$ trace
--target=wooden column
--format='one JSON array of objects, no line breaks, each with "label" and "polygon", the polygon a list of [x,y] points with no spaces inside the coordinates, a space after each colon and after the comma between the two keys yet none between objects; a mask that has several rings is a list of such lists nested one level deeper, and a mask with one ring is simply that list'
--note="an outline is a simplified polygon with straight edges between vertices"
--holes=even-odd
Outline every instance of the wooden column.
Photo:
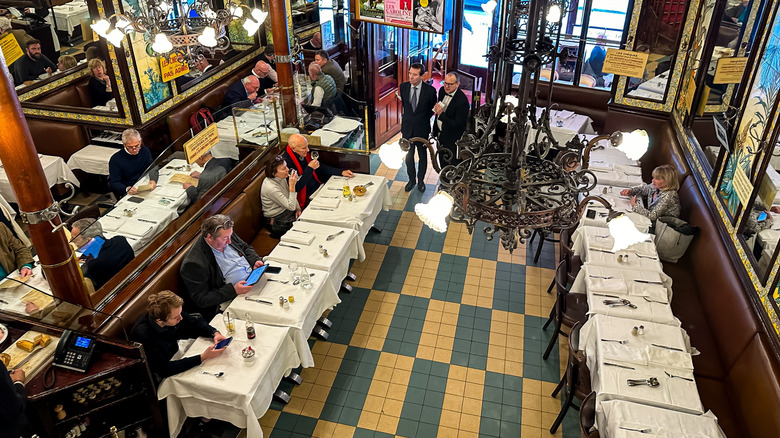
[{"label": "wooden column", "polygon": [[276,67],[278,78],[278,83],[280,87],[283,112],[283,126],[297,125],[297,107],[295,101],[295,95],[292,71],[292,66],[290,59],[289,35],[287,17],[287,8],[284,0],[270,0],[268,5],[276,60]]},{"label": "wooden column", "polygon": [[[8,69],[3,58],[0,67],[4,73],[0,83],[0,122],[4,129],[0,129],[0,158],[15,194],[21,214],[39,212],[52,208],[54,202],[24,116]],[[91,305],[77,261],[62,229],[52,233],[53,226],[47,221],[40,221],[32,220],[29,226],[29,234],[52,290],[54,296],[86,307]],[[54,215],[52,222],[56,225],[61,223],[59,215]]]}]

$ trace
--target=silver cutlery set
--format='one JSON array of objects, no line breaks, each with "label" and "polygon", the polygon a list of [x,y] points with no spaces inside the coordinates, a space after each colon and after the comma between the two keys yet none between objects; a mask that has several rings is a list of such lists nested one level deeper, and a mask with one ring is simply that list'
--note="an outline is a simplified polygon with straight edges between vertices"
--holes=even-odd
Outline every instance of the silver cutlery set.
[{"label": "silver cutlery set", "polygon": [[616,307],[623,306],[628,307],[632,309],[636,309],[637,307],[636,305],[632,304],[629,300],[625,299],[619,299],[615,300],[603,300],[602,303],[610,307]]}]

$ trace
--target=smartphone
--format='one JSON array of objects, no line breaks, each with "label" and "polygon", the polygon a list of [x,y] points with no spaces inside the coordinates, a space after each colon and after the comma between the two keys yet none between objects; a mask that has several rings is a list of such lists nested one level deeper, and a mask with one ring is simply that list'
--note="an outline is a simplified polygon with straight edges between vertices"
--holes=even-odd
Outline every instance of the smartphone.
[{"label": "smartphone", "polygon": [[767,213],[762,211],[758,216],[757,219],[758,222],[764,221],[767,217]]},{"label": "smartphone", "polygon": [[266,270],[269,274],[278,274],[280,273],[282,268],[280,267],[272,266],[268,266]]},{"label": "smartphone", "polygon": [[128,198],[127,197],[127,201],[135,203],[142,203],[144,200],[144,198],[132,196]]},{"label": "smartphone", "polygon": [[246,284],[250,286],[255,284],[259,279],[263,273],[268,267],[267,265],[263,265],[258,268],[253,270],[250,274],[246,280]]},{"label": "smartphone", "polygon": [[215,349],[219,350],[224,348],[230,344],[232,342],[233,338],[232,336],[227,338],[226,338],[221,341],[216,345]]}]

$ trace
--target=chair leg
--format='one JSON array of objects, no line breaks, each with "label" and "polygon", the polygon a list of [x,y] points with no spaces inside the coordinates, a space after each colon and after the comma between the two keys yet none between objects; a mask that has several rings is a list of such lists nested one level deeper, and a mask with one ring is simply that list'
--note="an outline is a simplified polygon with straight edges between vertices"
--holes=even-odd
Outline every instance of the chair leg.
[{"label": "chair leg", "polygon": [[574,392],[574,388],[568,388],[565,401],[563,401],[561,410],[558,415],[556,419],[550,429],[550,434],[555,434],[557,430],[562,422],[569,408],[572,404],[572,400]]},{"label": "chair leg", "polygon": [[544,235],[540,233],[539,234],[539,238],[540,236],[539,242],[534,258],[534,263],[538,263],[545,240]]},{"label": "chair leg", "polygon": [[543,330],[547,331],[546,330],[549,325],[553,320],[555,315],[555,304],[551,310],[550,315],[543,327]]},{"label": "chair leg", "polygon": [[543,356],[543,360],[547,360],[555,344],[558,339],[560,332],[561,324],[561,320],[559,317],[556,321],[555,331]]},{"label": "chair leg", "polygon": [[547,290],[547,294],[551,294],[553,289],[555,286],[555,280],[554,278]]},{"label": "chair leg", "polygon": [[556,398],[558,394],[561,390],[563,387],[565,383],[567,373],[564,373],[564,374],[560,381],[556,387],[551,395],[551,397]]}]

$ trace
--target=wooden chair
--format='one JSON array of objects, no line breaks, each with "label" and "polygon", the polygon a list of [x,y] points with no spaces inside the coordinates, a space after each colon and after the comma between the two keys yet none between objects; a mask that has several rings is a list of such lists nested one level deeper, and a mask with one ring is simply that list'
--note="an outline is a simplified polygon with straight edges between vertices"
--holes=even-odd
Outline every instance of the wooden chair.
[{"label": "wooden chair", "polygon": [[100,217],[100,206],[96,203],[79,210],[76,214],[69,218],[65,221],[68,227],[71,228],[73,223],[74,223],[78,220],[86,218],[92,218],[96,219]]},{"label": "wooden chair", "polygon": [[[563,231],[560,233],[559,244],[560,242],[559,251],[560,253],[559,262],[564,259],[568,262],[567,285],[573,283],[583,263],[580,256],[574,255],[571,243],[570,232],[571,228]],[[548,288],[547,293],[551,293],[556,283],[554,278]]]},{"label": "wooden chair", "polygon": [[557,298],[549,317],[543,328],[545,331],[551,322],[555,321],[555,332],[551,338],[547,348],[543,355],[543,360],[548,358],[558,338],[558,335],[569,336],[560,329],[564,326],[571,328],[578,322],[584,323],[586,320],[586,314],[588,310],[587,297],[585,293],[569,293],[566,283],[568,279],[569,264],[564,258],[558,265],[556,270],[555,279],[557,291]]},{"label": "wooden chair", "polygon": [[598,430],[591,430],[595,423],[596,392],[592,392],[585,397],[585,398],[582,402],[579,412],[579,416],[581,432],[581,437],[594,438],[599,438],[600,436]]},{"label": "wooden chair", "polygon": [[431,64],[429,67],[429,71],[434,72],[440,74],[443,79],[446,76],[447,72],[448,44],[450,40],[445,40],[436,51],[431,59]]},{"label": "wooden chair", "polygon": [[573,398],[576,397],[581,400],[585,399],[587,395],[591,393],[590,374],[586,364],[584,352],[580,351],[578,347],[581,322],[576,322],[572,328],[569,337],[569,356],[566,370],[561,380],[551,395],[554,399],[562,389],[565,400],[564,400],[560,411],[556,419],[550,429],[550,434],[555,434],[570,407],[581,409],[573,403]]},{"label": "wooden chair", "polygon": [[581,74],[580,77],[580,85],[583,86],[592,88],[596,86],[596,78],[590,75],[586,74]]}]

